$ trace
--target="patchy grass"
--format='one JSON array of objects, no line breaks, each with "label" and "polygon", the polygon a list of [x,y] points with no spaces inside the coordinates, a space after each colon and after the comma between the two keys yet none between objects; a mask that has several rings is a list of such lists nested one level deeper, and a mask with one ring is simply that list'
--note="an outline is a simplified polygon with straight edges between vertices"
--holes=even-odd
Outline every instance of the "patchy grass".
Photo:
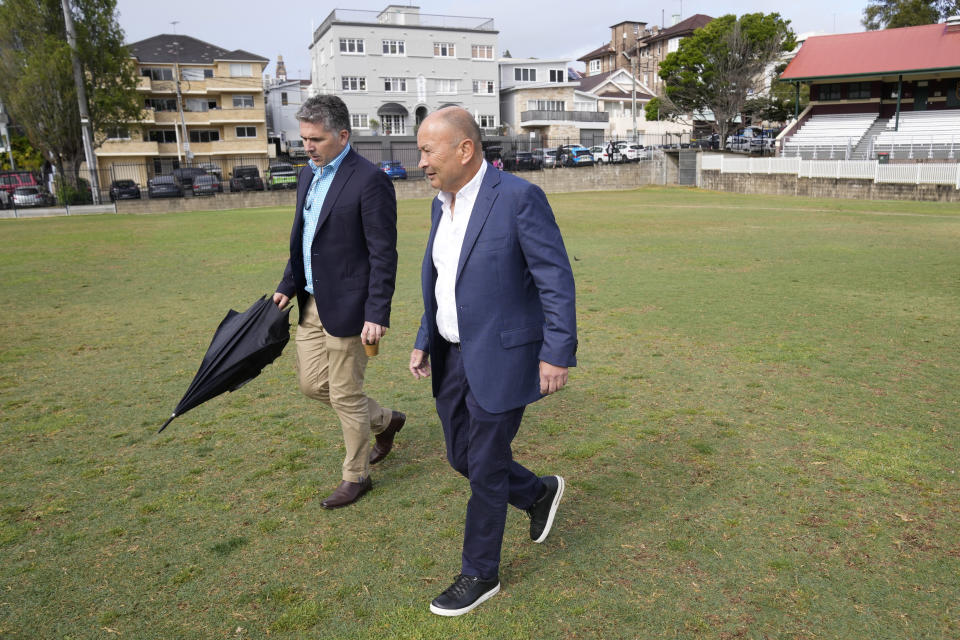
[{"label": "patchy grass", "polygon": [[332,413],[298,394],[291,349],[247,387],[198,407],[155,435],[191,379],[214,330],[228,308],[242,309],[274,288],[282,270],[292,211],[280,209],[0,221],[0,473],[0,637],[7,638],[700,638],[960,638],[960,493],[957,480],[960,279],[960,214],[938,204],[787,199],[675,189],[553,195],[578,284],[580,361],[567,390],[529,408],[514,453],[536,472],[564,474],[569,488],[553,534],[543,546],[529,543],[524,514],[509,513],[503,554],[501,594],[468,616],[447,620],[429,614],[427,604],[457,573],[468,484],[448,467],[428,385],[412,381],[405,368],[420,314],[419,267],[428,228],[427,201],[400,202],[400,265],[391,331],[369,370],[367,388],[381,402],[410,416],[390,458],[374,470],[374,490],[354,507],[327,512],[319,504],[340,479],[340,429]]}]

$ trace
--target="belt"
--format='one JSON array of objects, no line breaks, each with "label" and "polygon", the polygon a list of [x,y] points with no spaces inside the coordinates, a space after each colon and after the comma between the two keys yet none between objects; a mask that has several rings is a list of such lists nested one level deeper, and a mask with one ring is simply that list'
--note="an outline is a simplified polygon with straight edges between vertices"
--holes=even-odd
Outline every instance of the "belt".
[{"label": "belt", "polygon": [[454,348],[459,351],[462,351],[461,343],[459,342],[450,342],[445,339],[441,337],[441,341],[442,340],[446,343],[448,347],[453,348]]}]

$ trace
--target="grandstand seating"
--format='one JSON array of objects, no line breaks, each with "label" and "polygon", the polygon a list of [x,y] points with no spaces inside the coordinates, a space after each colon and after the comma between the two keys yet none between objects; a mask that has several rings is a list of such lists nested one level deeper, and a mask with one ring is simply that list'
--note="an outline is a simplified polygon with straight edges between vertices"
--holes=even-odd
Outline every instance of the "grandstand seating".
[{"label": "grandstand seating", "polygon": [[878,117],[876,113],[856,113],[852,114],[816,114],[807,119],[796,133],[785,141],[781,156],[799,156],[806,159],[816,158],[825,159],[830,158],[847,159],[874,124]]},{"label": "grandstand seating", "polygon": [[960,154],[960,109],[945,110],[909,111],[901,112],[898,127],[895,118],[891,118],[884,129],[873,139],[873,152],[889,152],[893,157],[934,159],[939,158],[953,159]]}]

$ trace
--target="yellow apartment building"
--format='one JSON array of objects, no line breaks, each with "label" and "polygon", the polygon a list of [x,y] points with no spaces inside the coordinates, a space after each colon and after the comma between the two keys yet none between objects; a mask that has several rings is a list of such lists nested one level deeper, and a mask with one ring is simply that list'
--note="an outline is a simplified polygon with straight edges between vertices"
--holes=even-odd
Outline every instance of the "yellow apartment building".
[{"label": "yellow apartment building", "polygon": [[106,139],[96,151],[103,188],[112,180],[132,179],[144,185],[150,176],[167,174],[180,167],[197,166],[220,169],[222,178],[226,179],[233,166],[253,163],[265,169],[275,149],[268,144],[262,75],[269,59],[241,50],[230,51],[185,35],[162,34],[129,45],[139,76],[138,91],[142,97],[144,109],[140,120],[112,131],[104,132]]}]

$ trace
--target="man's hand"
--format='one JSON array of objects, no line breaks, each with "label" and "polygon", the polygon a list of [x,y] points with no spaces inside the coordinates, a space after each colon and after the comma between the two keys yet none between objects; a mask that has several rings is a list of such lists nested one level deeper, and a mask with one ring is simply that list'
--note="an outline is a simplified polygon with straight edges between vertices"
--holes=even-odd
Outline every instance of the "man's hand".
[{"label": "man's hand", "polygon": [[277,305],[280,310],[284,309],[290,300],[289,297],[279,292],[274,292],[272,300]]},{"label": "man's hand", "polygon": [[361,332],[361,340],[363,344],[378,344],[381,338],[386,334],[387,330],[384,326],[376,324],[372,322],[366,321]]},{"label": "man's hand", "polygon": [[415,379],[419,379],[429,377],[431,373],[428,354],[422,350],[417,349],[413,349],[411,353],[409,369]]},{"label": "man's hand", "polygon": [[566,384],[568,377],[568,368],[556,366],[541,360],[539,365],[540,375],[540,387],[541,395],[549,395],[561,389]]}]

